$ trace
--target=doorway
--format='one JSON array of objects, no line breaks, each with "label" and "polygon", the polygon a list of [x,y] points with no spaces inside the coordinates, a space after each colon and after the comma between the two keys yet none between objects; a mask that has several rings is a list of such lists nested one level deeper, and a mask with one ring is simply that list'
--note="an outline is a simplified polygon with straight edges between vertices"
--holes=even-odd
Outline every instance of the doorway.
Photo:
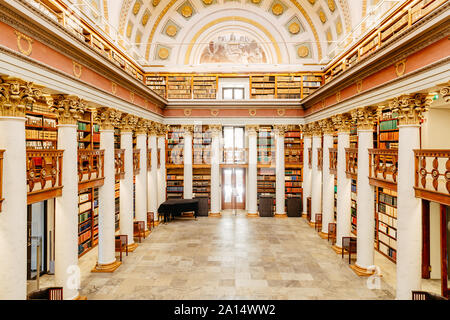
[{"label": "doorway", "polygon": [[245,168],[239,167],[229,167],[222,169],[222,209],[245,209]]},{"label": "doorway", "polygon": [[39,269],[39,276],[48,272],[47,263],[47,201],[48,200],[32,204],[27,206],[27,280],[35,280]]}]

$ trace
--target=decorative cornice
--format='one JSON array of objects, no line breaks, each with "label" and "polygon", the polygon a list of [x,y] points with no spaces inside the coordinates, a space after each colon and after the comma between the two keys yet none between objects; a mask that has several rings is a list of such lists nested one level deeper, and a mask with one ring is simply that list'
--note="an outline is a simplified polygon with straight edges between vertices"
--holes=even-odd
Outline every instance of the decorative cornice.
[{"label": "decorative cornice", "polygon": [[398,113],[398,121],[399,125],[419,125],[423,117],[424,112],[428,111],[429,107],[433,101],[431,96],[426,94],[418,94],[412,95],[403,95],[394,99],[389,102],[389,107],[392,112]]},{"label": "decorative cornice", "polygon": [[335,128],[331,119],[332,118],[328,118],[319,121],[319,124],[324,135],[333,135],[335,130]]},{"label": "decorative cornice", "polygon": [[136,116],[129,114],[124,114],[121,119],[120,126],[121,132],[133,132],[133,131],[137,124],[139,118]]},{"label": "decorative cornice", "polygon": [[80,98],[76,96],[70,95],[53,95],[53,103],[51,107],[50,106],[50,111],[56,113],[58,117],[58,124],[67,124],[76,125],[82,114],[86,111],[87,107],[85,101]]},{"label": "decorative cornice", "polygon": [[344,113],[342,114],[338,114],[331,117],[332,121],[335,128],[337,129],[338,133],[349,133],[351,128],[352,120],[351,115],[348,113]]},{"label": "decorative cornice", "polygon": [[96,109],[94,117],[97,122],[99,122],[101,130],[112,130],[116,127],[120,127],[121,122],[121,118],[122,112],[119,111],[115,109],[106,107],[104,107]]},{"label": "decorative cornice", "polygon": [[371,106],[367,106],[369,107],[363,107],[357,108],[351,111],[351,114],[353,122],[357,125],[358,130],[373,130],[375,123],[376,125],[377,117],[377,107]]},{"label": "decorative cornice", "polygon": [[41,90],[34,86],[32,82],[27,82],[17,78],[11,78],[7,77],[3,78],[0,77],[0,116],[19,117],[24,117],[26,110],[30,110],[32,105],[38,100],[43,99],[44,97]]}]

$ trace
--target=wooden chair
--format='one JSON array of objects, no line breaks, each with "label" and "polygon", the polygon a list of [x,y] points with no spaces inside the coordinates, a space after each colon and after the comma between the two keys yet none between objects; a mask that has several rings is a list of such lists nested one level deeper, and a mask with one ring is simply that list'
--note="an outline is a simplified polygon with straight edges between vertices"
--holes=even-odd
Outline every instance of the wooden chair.
[{"label": "wooden chair", "polygon": [[342,237],[342,258],[344,257],[344,253],[345,251],[348,252],[349,258],[349,264],[351,264],[351,254],[357,252],[357,238],[353,237]]},{"label": "wooden chair", "polygon": [[147,212],[147,227],[150,231],[151,229],[151,225],[153,225],[153,229],[155,227],[155,223],[154,214],[153,212]]},{"label": "wooden chair", "polygon": [[128,256],[128,236],[126,235],[116,235],[115,238],[115,252],[120,252],[120,261],[122,261],[122,252],[126,252],[126,256]]},{"label": "wooden chair", "polygon": [[332,241],[332,245],[334,245],[336,241],[336,223],[329,223],[328,226],[328,242],[329,242],[331,238]]},{"label": "wooden chair", "polygon": [[142,241],[142,237],[146,238],[145,237],[145,222],[143,221],[134,221],[133,226],[133,236],[138,238],[139,243]]},{"label": "wooden chair", "polygon": [[442,296],[434,294],[429,292],[423,291],[412,291],[412,300],[448,300],[448,299]]},{"label": "wooden chair", "polygon": [[322,214],[320,213],[316,214],[315,215],[315,231],[316,229],[319,233],[321,231],[322,227]]}]

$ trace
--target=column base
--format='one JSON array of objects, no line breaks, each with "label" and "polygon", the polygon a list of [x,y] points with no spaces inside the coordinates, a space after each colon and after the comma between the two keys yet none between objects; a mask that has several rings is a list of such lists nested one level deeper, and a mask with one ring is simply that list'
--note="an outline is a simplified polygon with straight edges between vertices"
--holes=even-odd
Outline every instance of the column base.
[{"label": "column base", "polygon": [[159,225],[160,223],[159,219],[154,221],[154,225],[155,227]]},{"label": "column base", "polygon": [[[341,255],[342,253],[342,249],[343,251],[342,247],[338,247],[337,245],[333,245],[332,248],[335,252],[335,253]],[[344,254],[347,254],[345,251]]]},{"label": "column base", "polygon": [[87,297],[85,296],[81,296],[79,295],[72,300],[87,300]]},{"label": "column base", "polygon": [[308,224],[309,226],[314,228],[316,224],[316,222],[308,221]]},{"label": "column base", "polygon": [[145,233],[145,237],[148,237],[150,235],[151,231],[150,230],[146,230]]},{"label": "column base", "polygon": [[259,217],[259,212],[255,213],[247,213],[247,217],[250,218],[255,218]]},{"label": "column base", "polygon": [[221,217],[221,213],[220,212],[216,213],[214,213],[210,212],[208,216],[210,217],[214,217],[218,218]]},{"label": "column base", "polygon": [[370,276],[374,274],[376,272],[374,271],[370,271],[365,268],[359,266],[355,264],[356,265],[350,265],[350,268],[359,276]]},{"label": "column base", "polygon": [[128,252],[134,252],[135,250],[138,246],[138,245],[137,243],[133,243],[133,244],[128,245]]},{"label": "column base", "polygon": [[307,217],[307,213],[302,213],[301,217],[306,219]]},{"label": "column base", "polygon": [[320,231],[319,234],[319,236],[323,239],[328,239],[328,233],[325,233]]},{"label": "column base", "polygon": [[287,214],[285,213],[275,213],[274,216],[276,218],[287,218]]},{"label": "column base", "polygon": [[113,263],[107,264],[99,264],[98,261],[96,265],[91,271],[91,272],[96,273],[111,273],[115,271],[122,263],[119,261],[114,261]]}]

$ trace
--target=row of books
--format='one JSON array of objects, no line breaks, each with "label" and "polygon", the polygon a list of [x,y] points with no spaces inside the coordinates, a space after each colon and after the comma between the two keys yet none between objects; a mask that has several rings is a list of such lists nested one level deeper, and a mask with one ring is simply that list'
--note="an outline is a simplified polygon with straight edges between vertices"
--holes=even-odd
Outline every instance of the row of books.
[{"label": "row of books", "polygon": [[383,189],[383,192],[380,192],[379,195],[379,201],[392,206],[397,206],[397,200],[396,193],[394,196],[386,193],[390,191],[386,189]]},{"label": "row of books", "polygon": [[385,121],[380,122],[380,131],[387,130],[394,130],[398,129],[397,122],[397,120],[395,119],[391,120]]},{"label": "row of books", "polygon": [[383,253],[391,258],[395,261],[396,261],[396,250],[393,250],[395,249],[389,247],[381,242],[379,242],[379,251]]},{"label": "row of books", "polygon": [[78,228],[78,232],[79,234],[86,230],[91,228],[91,222],[89,218],[86,223],[83,223],[79,224]]},{"label": "row of books", "polygon": [[91,211],[89,211],[79,214],[78,219],[78,223],[80,224],[90,219],[91,219]]},{"label": "row of books", "polygon": [[301,193],[302,189],[303,188],[292,188],[286,187],[286,192],[291,193]]},{"label": "row of books", "polygon": [[302,182],[301,181],[297,181],[291,182],[287,181],[289,182],[285,182],[285,186],[288,187],[300,187],[302,186]]},{"label": "row of books", "polygon": [[26,115],[26,125],[41,126],[51,128],[56,128],[56,119],[51,119],[43,117],[38,116]]},{"label": "row of books", "polygon": [[171,186],[167,186],[167,191],[170,192],[174,191],[177,192],[181,192],[183,191],[183,187],[177,187]]},{"label": "row of books", "polygon": [[26,129],[25,131],[25,135],[26,139],[41,139],[56,140],[57,138],[57,132],[55,131],[50,131],[32,130]]},{"label": "row of books", "polygon": [[399,138],[399,133],[398,131],[395,131],[391,132],[381,132],[380,135],[380,141],[397,141]]},{"label": "row of books", "polygon": [[379,212],[378,213],[378,220],[388,225],[394,227],[392,228],[397,228],[397,220],[396,218],[386,214]]},{"label": "row of books", "polygon": [[378,221],[378,230],[391,237],[395,239],[397,238],[397,230],[391,226],[381,221]]},{"label": "row of books", "polygon": [[47,149],[45,150],[52,149],[56,149],[56,141],[26,141],[26,148],[29,149]]},{"label": "row of books", "polygon": [[285,181],[302,181],[302,177],[298,175],[289,175],[285,176]]},{"label": "row of books", "polygon": [[288,175],[300,175],[300,176],[302,175],[302,171],[300,170],[285,170],[285,174]]}]

